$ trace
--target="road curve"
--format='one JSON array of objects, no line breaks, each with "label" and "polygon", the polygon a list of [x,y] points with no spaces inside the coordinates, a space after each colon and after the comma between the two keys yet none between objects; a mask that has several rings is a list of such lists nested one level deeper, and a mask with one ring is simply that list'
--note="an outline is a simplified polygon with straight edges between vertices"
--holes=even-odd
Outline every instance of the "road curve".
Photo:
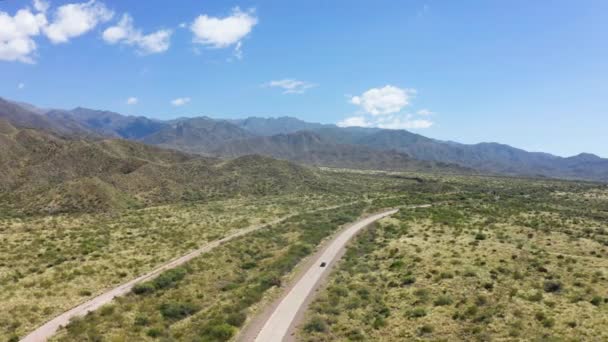
[{"label": "road curve", "polygon": [[[22,342],[39,342],[46,341],[57,332],[58,329],[68,324],[72,318],[83,316],[109,303],[116,297],[125,295],[131,291],[133,286],[141,282],[153,279],[165,271],[179,266],[204,253],[209,252],[223,243],[266,227],[286,220],[301,213],[294,213],[272,221],[267,223],[246,228],[235,232],[221,239],[210,242],[200,248],[166,263],[150,272],[121,285],[110,290],[83,303],[61,314],[30,333],[20,340]],[[324,210],[329,210],[358,203],[356,202],[348,203],[322,208],[311,211],[316,212]]]},{"label": "road curve", "polygon": [[[282,300],[265,323],[255,339],[256,342],[279,342],[285,339],[292,324],[296,318],[297,313],[318,284],[325,273],[329,272],[329,267],[336,258],[349,240],[362,229],[374,222],[389,215],[396,213],[399,209],[393,209],[368,217],[353,224],[333,239],[317,260],[305,273]],[[322,263],[325,263],[324,267],[320,267]]]}]

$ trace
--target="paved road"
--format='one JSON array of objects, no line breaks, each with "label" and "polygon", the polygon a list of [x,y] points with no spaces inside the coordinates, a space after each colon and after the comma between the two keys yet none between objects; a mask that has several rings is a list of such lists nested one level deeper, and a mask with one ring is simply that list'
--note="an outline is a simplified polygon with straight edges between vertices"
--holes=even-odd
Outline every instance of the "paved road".
[{"label": "paved road", "polygon": [[[250,227],[240,230],[223,238],[209,243],[194,251],[166,263],[152,271],[106,292],[83,303],[56,317],[38,328],[23,338],[21,342],[41,342],[47,340],[56,333],[59,328],[68,324],[72,318],[86,315],[89,312],[93,311],[110,302],[116,297],[125,295],[130,292],[134,285],[141,282],[150,280],[156,277],[163,272],[181,265],[202,254],[210,251],[223,243],[252,232],[274,224],[278,223],[301,213],[295,213],[264,224]],[[312,211],[314,212],[333,209],[353,204],[357,202],[352,202],[344,204],[322,208]]]},{"label": "paved road", "polygon": [[[362,229],[374,222],[382,218],[396,213],[399,209],[393,209],[368,217],[353,224],[348,228],[339,234],[328,246],[323,253],[311,267],[306,272],[302,278],[294,285],[286,296],[281,301],[255,338],[255,342],[279,342],[285,339],[291,326],[295,319],[298,312],[319,283],[325,273],[329,272],[329,266],[337,257],[350,239]],[[325,267],[320,266],[322,262],[326,263]]]}]

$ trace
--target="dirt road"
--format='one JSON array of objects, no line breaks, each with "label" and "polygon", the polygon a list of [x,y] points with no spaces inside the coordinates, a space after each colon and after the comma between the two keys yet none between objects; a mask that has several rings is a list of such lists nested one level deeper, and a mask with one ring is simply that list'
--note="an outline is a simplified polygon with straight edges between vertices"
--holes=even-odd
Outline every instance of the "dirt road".
[{"label": "dirt road", "polygon": [[[47,340],[56,333],[59,328],[68,324],[72,318],[86,315],[89,312],[93,311],[110,302],[116,297],[125,295],[130,292],[133,286],[141,282],[150,280],[156,277],[163,272],[181,265],[202,254],[208,252],[222,244],[228,241],[274,224],[279,223],[301,213],[294,213],[265,224],[254,226],[237,231],[221,239],[210,242],[200,248],[178,258],[164,264],[152,271],[108,291],[81,304],[65,312],[44,324],[23,338],[21,342],[41,342]],[[357,202],[354,202],[323,208],[312,211],[314,212],[333,209],[353,204]]]}]

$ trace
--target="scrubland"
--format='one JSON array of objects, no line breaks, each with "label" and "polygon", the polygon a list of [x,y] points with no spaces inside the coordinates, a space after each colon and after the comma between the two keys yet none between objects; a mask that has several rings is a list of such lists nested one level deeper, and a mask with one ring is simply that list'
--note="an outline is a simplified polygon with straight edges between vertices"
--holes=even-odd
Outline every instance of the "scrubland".
[{"label": "scrubland", "polygon": [[[324,189],[280,194],[273,191],[214,200],[191,200],[159,206],[98,212],[27,215],[0,213],[0,334],[3,340],[15,340],[56,315],[112,287],[141,275],[165,262],[237,230],[295,213],[290,219],[228,242],[149,282],[140,284],[128,295],[83,318],[74,321],[53,338],[60,341],[206,340],[231,340],[264,303],[293,275],[294,268],[341,226],[380,208],[401,207],[401,212],[364,232],[355,240],[326,286],[309,310],[297,336],[304,341],[337,340],[431,340],[606,339],[608,318],[608,188],[602,184],[531,179],[336,170],[315,170]],[[433,208],[405,209],[408,205],[432,203]],[[342,205],[338,209],[310,212],[334,205]]]},{"label": "scrubland", "polygon": [[599,341],[608,339],[608,206],[608,187],[599,184],[496,178],[454,177],[449,181],[460,190],[448,193],[431,208],[402,211],[361,234],[352,244],[325,288],[308,310],[305,323],[299,328],[298,339],[304,341],[374,341],[421,340],[444,341],[536,340],[541,341]]}]

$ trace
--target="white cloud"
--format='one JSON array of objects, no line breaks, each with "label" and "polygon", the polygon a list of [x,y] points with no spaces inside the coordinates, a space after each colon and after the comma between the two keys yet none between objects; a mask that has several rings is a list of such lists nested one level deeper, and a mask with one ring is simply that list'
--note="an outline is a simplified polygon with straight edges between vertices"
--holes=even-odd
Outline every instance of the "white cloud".
[{"label": "white cloud", "polygon": [[429,128],[434,124],[432,121],[423,119],[412,119],[410,115],[390,115],[386,116],[371,116],[369,119],[364,116],[355,116],[347,118],[337,123],[338,127],[350,127],[354,126],[361,127],[374,127],[386,129],[422,129]]},{"label": "white cloud", "polygon": [[243,58],[242,49],[242,44],[240,41],[236,43],[234,51],[234,56],[239,60]]},{"label": "white cloud", "polygon": [[283,94],[302,94],[307,90],[311,88],[318,86],[312,83],[301,81],[293,79],[283,79],[281,80],[274,80],[269,82],[265,85],[269,87],[277,87],[283,89]]},{"label": "white cloud", "polygon": [[417,111],[417,114],[423,116],[429,116],[435,114],[435,113],[427,109],[422,109]]},{"label": "white cloud", "polygon": [[94,28],[100,23],[109,21],[113,16],[113,12],[104,5],[105,4],[92,0],[82,3],[72,3],[61,6],[55,11],[53,23],[45,27],[44,31],[47,37],[55,44],[68,42],[70,38],[76,37],[86,33]]},{"label": "white cloud", "polygon": [[[416,89],[399,88],[391,85],[387,85],[381,88],[373,88],[368,90],[359,96],[348,96],[351,103],[361,107],[363,115],[350,117],[337,123],[338,126],[345,127],[353,126],[368,127],[374,127],[388,129],[422,129],[431,127],[434,123],[430,120],[424,119],[414,119],[412,114],[401,114],[401,110],[409,105],[412,98],[416,93]],[[416,114],[423,116],[429,116],[435,113],[427,109],[420,109]]]},{"label": "white cloud", "polygon": [[342,127],[354,127],[352,126],[361,127],[370,127],[371,123],[367,121],[366,117],[360,116],[353,116],[355,117],[350,117],[343,120],[337,123],[337,126]]},{"label": "white cloud", "polygon": [[0,11],[0,60],[9,61],[18,61],[26,63],[34,63],[33,55],[36,50],[37,46],[32,37],[39,35],[47,22],[45,15],[41,13],[32,13],[29,8],[19,9],[14,16],[10,16],[8,13]]},{"label": "white cloud", "polygon": [[129,97],[126,102],[127,105],[133,105],[138,104],[139,101],[137,97]]},{"label": "white cloud", "polygon": [[118,24],[108,28],[104,31],[102,36],[105,41],[110,44],[120,43],[137,47],[138,51],[143,54],[161,53],[169,49],[172,32],[171,30],[161,30],[145,35],[138,29],[134,28],[132,17],[128,14],[124,14]]},{"label": "white cloud", "polygon": [[384,86],[386,87],[378,88],[373,88],[368,90],[359,96],[353,96],[350,100],[351,103],[359,106],[367,113],[374,115],[384,115],[398,112],[409,104],[410,100],[417,92],[413,89],[404,89],[389,85]]},{"label": "white cloud", "polygon": [[234,45],[236,58],[241,58],[242,54],[241,49],[241,40],[249,34],[258,21],[253,12],[254,11],[243,12],[237,7],[232,10],[231,15],[223,18],[217,17],[211,17],[207,15],[199,15],[190,26],[190,28],[194,35],[193,42],[213,48],[225,48]]},{"label": "white cloud", "polygon": [[23,89],[25,88],[25,84],[21,82],[21,84],[20,82],[17,86],[18,89]]},{"label": "white cloud", "polygon": [[188,97],[180,97],[182,98],[177,98],[171,101],[171,104],[174,106],[182,106],[190,102],[192,100]]},{"label": "white cloud", "polygon": [[50,6],[48,2],[43,0],[34,0],[33,3],[33,5],[36,11],[44,13],[46,13],[46,12]]}]

